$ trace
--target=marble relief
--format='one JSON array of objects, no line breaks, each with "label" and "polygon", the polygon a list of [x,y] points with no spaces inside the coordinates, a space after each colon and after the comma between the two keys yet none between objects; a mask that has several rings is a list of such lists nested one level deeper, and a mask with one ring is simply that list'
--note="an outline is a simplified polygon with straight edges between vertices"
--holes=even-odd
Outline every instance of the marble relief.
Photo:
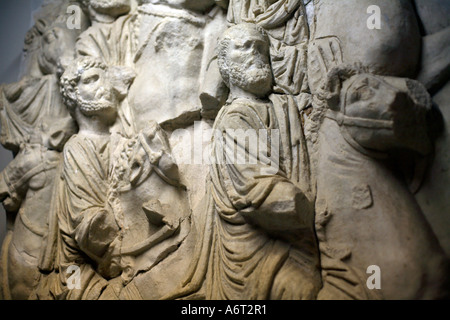
[{"label": "marble relief", "polygon": [[[25,73],[18,83],[0,85],[0,143],[15,154],[12,161],[0,174],[0,199],[7,212],[8,233],[2,245],[0,261],[0,298],[7,300],[171,300],[175,299],[216,300],[309,300],[448,299],[449,289],[448,270],[450,249],[447,193],[448,171],[448,118],[450,25],[447,2],[417,0],[54,0],[44,2],[25,41]],[[78,23],[75,28],[67,22],[75,18]]]}]

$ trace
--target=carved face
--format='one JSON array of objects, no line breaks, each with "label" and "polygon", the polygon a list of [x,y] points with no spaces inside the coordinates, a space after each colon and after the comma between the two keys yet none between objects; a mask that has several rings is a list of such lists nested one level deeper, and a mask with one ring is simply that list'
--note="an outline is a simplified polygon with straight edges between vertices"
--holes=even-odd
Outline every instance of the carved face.
[{"label": "carved face", "polygon": [[265,96],[271,90],[272,82],[272,73],[270,65],[269,52],[269,46],[266,39],[255,29],[249,27],[244,29],[238,34],[236,31],[230,41],[225,59],[228,66],[229,83],[241,88],[258,96]]},{"label": "carved face", "polygon": [[111,83],[108,80],[107,72],[101,68],[93,67],[83,72],[80,77],[77,88],[78,88],[78,93],[77,97],[80,109],[82,113],[88,116],[105,112],[114,112],[118,102]]}]

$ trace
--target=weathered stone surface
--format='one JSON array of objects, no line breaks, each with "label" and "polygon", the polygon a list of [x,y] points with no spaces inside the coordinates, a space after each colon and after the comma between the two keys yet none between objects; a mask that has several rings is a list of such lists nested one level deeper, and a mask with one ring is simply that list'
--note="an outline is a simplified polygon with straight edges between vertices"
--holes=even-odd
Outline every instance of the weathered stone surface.
[{"label": "weathered stone surface", "polygon": [[[19,82],[0,86],[1,144],[15,153],[15,158],[0,175],[0,200],[8,212],[9,230],[0,256],[0,299],[99,300],[186,299],[438,299],[449,297],[448,261],[450,252],[449,187],[449,31],[448,4],[440,1],[404,0],[111,0],[51,1],[43,6],[25,41],[25,74]],[[68,19],[77,18],[79,28],[69,28]],[[69,4],[80,8],[70,17]]]}]

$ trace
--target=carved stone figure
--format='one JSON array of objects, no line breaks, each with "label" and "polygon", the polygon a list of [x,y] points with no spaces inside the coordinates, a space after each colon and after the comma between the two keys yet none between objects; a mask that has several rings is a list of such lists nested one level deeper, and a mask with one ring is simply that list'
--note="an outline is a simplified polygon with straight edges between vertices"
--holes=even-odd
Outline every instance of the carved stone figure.
[{"label": "carved stone figure", "polygon": [[2,266],[2,291],[4,299],[27,299],[35,285],[35,280],[38,274],[38,266],[40,262],[41,252],[45,246],[45,238],[48,232],[48,213],[52,210],[54,195],[54,183],[61,161],[60,153],[65,142],[74,131],[72,122],[62,122],[52,126],[39,137],[34,137],[28,142],[23,144],[19,152],[14,159],[0,174],[0,197],[5,208],[11,216],[11,229],[3,243],[1,260]]},{"label": "carved stone figure", "polygon": [[[86,31],[82,33],[76,44],[75,50],[77,57],[92,57],[97,59],[108,65],[120,68],[125,72],[133,72],[133,58],[136,50],[137,32],[137,23],[135,14],[123,14],[128,12],[130,8],[128,6],[128,10],[119,11],[120,14],[109,15],[108,23],[96,23],[94,17],[94,22]],[[118,128],[114,131],[119,131],[128,136],[130,136],[137,132],[136,129],[133,111],[129,106],[127,99],[123,99],[118,108],[118,116],[120,121],[114,126]],[[119,7],[123,6],[125,1],[111,1],[109,5],[105,5],[103,17],[109,12],[108,7],[115,8],[115,4]],[[90,9],[93,5],[88,5]]]},{"label": "carved stone figure", "polygon": [[38,19],[33,30],[37,33],[30,39],[34,44],[36,69],[30,68],[29,73],[18,82],[1,87],[0,117],[2,126],[0,139],[3,146],[13,151],[16,155],[15,159],[9,164],[1,174],[1,199],[8,212],[9,227],[10,231],[2,246],[2,288],[3,296],[8,299],[27,299],[33,288],[38,271],[38,267],[48,230],[48,217],[54,195],[53,189],[61,158],[60,154],[66,142],[76,130],[76,126],[69,114],[59,94],[58,74],[74,56],[73,45],[81,30],[68,30],[64,24],[64,14],[56,19],[59,9],[55,14],[55,22],[49,17]]},{"label": "carved stone figure", "polygon": [[[313,209],[312,202],[286,172],[286,163],[276,161],[280,154],[278,141],[275,147],[264,145],[254,150],[244,139],[240,142],[233,141],[238,137],[228,133],[237,130],[256,133],[259,142],[268,143],[272,131],[285,133],[285,119],[276,117],[281,113],[274,110],[283,106],[274,104],[267,98],[272,86],[272,74],[269,62],[269,46],[267,36],[263,30],[252,24],[240,24],[227,30],[219,43],[218,63],[225,82],[231,88],[229,101],[218,114],[214,127],[215,131],[212,144],[212,162],[203,219],[203,234],[198,245],[188,279],[181,290],[175,293],[174,298],[191,294],[201,294],[208,299],[314,299],[321,285],[318,269],[318,256],[313,229]],[[249,158],[249,163],[241,160]],[[237,155],[232,151],[237,148]]]},{"label": "carved stone figure", "polygon": [[71,118],[61,99],[59,92],[58,77],[63,70],[73,59],[75,55],[73,49],[75,42],[82,30],[68,29],[65,25],[64,15],[53,22],[49,19],[39,19],[33,29],[40,34],[33,39],[37,47],[35,55],[36,69],[31,69],[19,82],[2,86],[2,106],[1,111],[2,127],[0,139],[3,146],[17,153],[20,148],[20,144],[26,142],[27,138],[32,135],[38,130],[43,130],[44,123],[50,117],[61,119]]},{"label": "carved stone figure", "polygon": [[[61,78],[62,94],[68,108],[79,127],[79,132],[68,141],[63,152],[63,166],[59,186],[58,207],[55,213],[58,232],[55,239],[48,240],[57,242],[58,249],[54,272],[40,282],[40,294],[45,297],[42,292],[52,297],[72,299],[86,298],[97,299],[108,280],[120,274],[120,264],[115,259],[117,248],[119,227],[114,216],[108,196],[109,182],[111,177],[110,150],[110,128],[117,119],[117,107],[121,97],[111,78],[118,76],[124,87],[128,87],[132,79],[114,73],[114,68],[110,68],[101,62],[92,58],[79,58],[67,68]],[[66,284],[66,271],[73,263],[79,266],[83,286],[81,290],[68,291]]]},{"label": "carved stone figure", "polygon": [[[331,70],[327,83],[331,85],[328,105],[323,112],[323,121],[318,132],[316,225],[321,253],[321,261],[324,286],[319,295],[319,299],[435,299],[441,297],[446,278],[446,264],[443,251],[411,193],[403,182],[393,174],[389,158],[399,149],[411,150],[425,155],[431,150],[431,141],[428,136],[426,118],[431,106],[431,100],[424,87],[416,81],[403,78],[381,77],[343,67]],[[366,268],[375,264],[384,272],[381,290],[368,290],[366,283]],[[415,261],[406,265],[405,261]]]},{"label": "carved stone figure", "polygon": [[[416,192],[421,184],[428,157],[433,149],[433,136],[429,121],[434,111],[429,95],[420,84],[404,77],[416,78],[420,69],[420,56],[429,50],[426,43],[422,48],[419,21],[412,1],[343,1],[338,4],[334,1],[320,0],[314,2],[315,13],[308,55],[308,76],[312,97],[312,112],[306,124],[314,178],[317,186],[316,215],[316,228],[320,244],[324,288],[319,295],[320,299],[340,298],[365,299],[373,298],[400,299],[436,298],[445,293],[446,279],[445,275],[446,262],[441,248],[411,192]],[[368,290],[365,281],[367,268],[372,265],[380,266],[381,270],[388,270],[388,283],[384,283],[381,290]],[[382,12],[381,23],[390,26],[374,30],[367,26],[367,8],[375,4]],[[431,78],[437,78],[441,71],[436,68]],[[427,283],[417,275],[426,273]],[[414,262],[405,267],[405,260]],[[409,191],[404,185],[409,182]]]},{"label": "carved stone figure", "polygon": [[[154,122],[149,122],[148,126],[132,139],[113,137],[114,145],[118,146],[112,158],[114,165],[110,188],[110,196],[113,210],[117,221],[120,227],[120,263],[122,272],[118,280],[112,280],[100,299],[123,299],[130,300],[148,298],[149,294],[153,299],[158,298],[157,290],[148,290],[152,287],[144,286],[141,279],[135,279],[138,274],[140,278],[152,277],[154,267],[161,264],[170,255],[177,255],[185,250],[178,248],[185,244],[185,240],[190,231],[190,220],[191,212],[185,186],[181,183],[178,168],[171,154],[170,146],[165,132]],[[163,278],[176,277],[170,268],[164,268]],[[185,254],[184,259],[189,259]]]}]

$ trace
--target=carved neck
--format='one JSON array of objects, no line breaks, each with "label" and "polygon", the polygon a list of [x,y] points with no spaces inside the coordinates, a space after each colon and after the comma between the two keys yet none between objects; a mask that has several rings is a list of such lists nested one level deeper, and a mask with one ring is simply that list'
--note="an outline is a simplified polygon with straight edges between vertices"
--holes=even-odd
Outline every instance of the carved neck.
[{"label": "carved neck", "polygon": [[113,125],[115,120],[115,116],[95,115],[89,117],[82,114],[78,108],[76,111],[75,117],[79,127],[79,134],[90,135],[109,135],[111,126]]},{"label": "carved neck", "polygon": [[232,101],[241,98],[250,100],[255,101],[259,101],[263,100],[263,98],[258,96],[258,95],[252,93],[244,90],[241,88],[234,85],[230,85],[230,101]]}]

